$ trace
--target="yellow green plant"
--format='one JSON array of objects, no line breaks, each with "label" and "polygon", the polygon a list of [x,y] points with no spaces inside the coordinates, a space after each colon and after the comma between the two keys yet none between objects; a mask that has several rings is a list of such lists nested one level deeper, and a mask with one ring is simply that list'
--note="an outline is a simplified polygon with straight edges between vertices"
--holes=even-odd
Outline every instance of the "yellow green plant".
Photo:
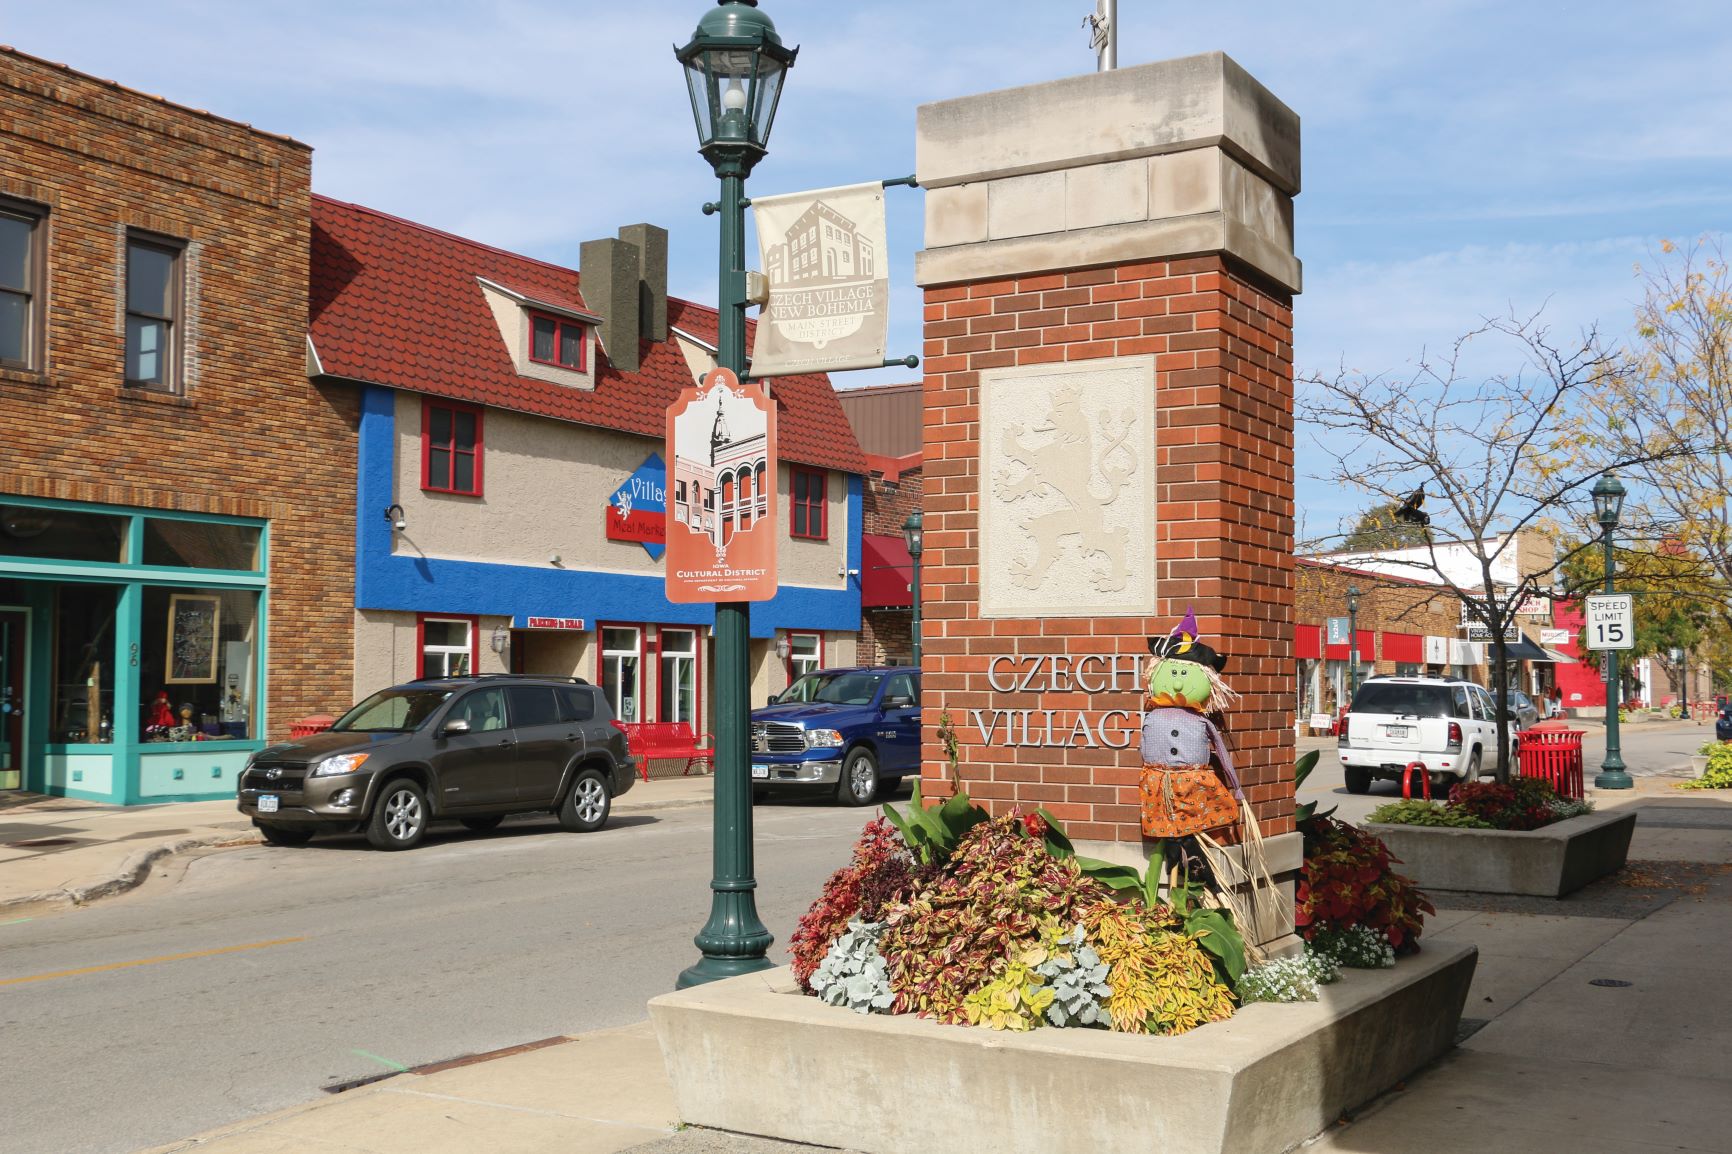
[{"label": "yellow green plant", "polygon": [[1108,984],[1113,992],[1106,1002],[1114,1031],[1137,1033],[1179,1034],[1209,1022],[1225,1020],[1233,1014],[1232,991],[1217,978],[1215,966],[1195,936],[1173,931],[1169,911],[1103,901],[1082,911],[1082,921],[1101,960],[1109,966]]},{"label": "yellow green plant", "polygon": [[1054,999],[1054,991],[1044,985],[1042,977],[1032,971],[1023,960],[1015,960],[1008,964],[1002,975],[965,997],[963,1007],[968,1023],[1000,1030],[1027,1031],[1043,1024],[1043,1015]]}]

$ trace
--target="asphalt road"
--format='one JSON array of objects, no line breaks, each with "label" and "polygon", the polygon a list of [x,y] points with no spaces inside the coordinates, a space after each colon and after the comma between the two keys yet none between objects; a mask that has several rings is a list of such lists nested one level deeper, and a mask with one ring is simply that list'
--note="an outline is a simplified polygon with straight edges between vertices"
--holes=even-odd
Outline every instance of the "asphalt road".
[{"label": "asphalt road", "polygon": [[[439,829],[417,850],[392,854],[369,851],[359,837],[317,842],[305,849],[244,848],[177,860],[139,891],[89,908],[0,926],[0,1034],[6,1090],[0,1149],[8,1154],[119,1154],[311,1099],[332,1084],[538,1039],[642,1020],[646,999],[672,988],[677,973],[698,957],[691,939],[708,914],[711,814],[705,805],[622,816],[594,835],[564,833],[549,819],[520,819],[489,835]],[[757,807],[758,909],[777,940],[770,957],[780,965],[794,924],[875,810],[845,810],[826,803],[779,802]],[[597,1070],[595,1084],[572,1093],[604,1093],[608,1071]]]}]

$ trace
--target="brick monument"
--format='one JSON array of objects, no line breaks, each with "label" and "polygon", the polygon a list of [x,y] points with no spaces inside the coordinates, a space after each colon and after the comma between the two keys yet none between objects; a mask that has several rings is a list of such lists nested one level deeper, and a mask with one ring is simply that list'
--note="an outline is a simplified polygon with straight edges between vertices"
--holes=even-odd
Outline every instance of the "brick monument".
[{"label": "brick monument", "polygon": [[1300,859],[1293,818],[1292,644],[1294,475],[1291,310],[1301,271],[1293,252],[1292,198],[1299,190],[1299,118],[1226,55],[1214,53],[925,105],[918,113],[917,175],[926,192],[926,239],[916,269],[926,297],[923,789],[928,798],[951,793],[944,720],[958,745],[962,787],[991,809],[1046,806],[1097,856],[1140,861],[1138,687],[1149,636],[1164,635],[1193,607],[1209,644],[1229,657],[1224,677],[1244,698],[1228,715],[1230,744],[1268,844],[1271,868],[1289,884]]}]

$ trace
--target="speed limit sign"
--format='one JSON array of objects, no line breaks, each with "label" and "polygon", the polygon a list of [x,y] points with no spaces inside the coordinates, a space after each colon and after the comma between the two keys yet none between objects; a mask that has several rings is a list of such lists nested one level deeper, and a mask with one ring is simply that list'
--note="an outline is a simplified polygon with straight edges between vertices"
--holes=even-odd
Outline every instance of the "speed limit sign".
[{"label": "speed limit sign", "polygon": [[1586,597],[1586,620],[1587,648],[1591,650],[1628,650],[1634,648],[1633,595],[1627,594],[1597,594]]}]

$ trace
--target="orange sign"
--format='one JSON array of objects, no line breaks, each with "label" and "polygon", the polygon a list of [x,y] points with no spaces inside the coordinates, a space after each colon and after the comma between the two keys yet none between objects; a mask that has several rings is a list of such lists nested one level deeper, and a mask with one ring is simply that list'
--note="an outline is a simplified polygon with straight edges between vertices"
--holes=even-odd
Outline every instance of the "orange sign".
[{"label": "orange sign", "polygon": [[666,595],[675,603],[763,601],[777,592],[777,461],[774,405],[757,382],[741,385],[731,371],[717,367],[695,388],[687,388],[667,412],[667,455],[671,474],[666,493]]}]

